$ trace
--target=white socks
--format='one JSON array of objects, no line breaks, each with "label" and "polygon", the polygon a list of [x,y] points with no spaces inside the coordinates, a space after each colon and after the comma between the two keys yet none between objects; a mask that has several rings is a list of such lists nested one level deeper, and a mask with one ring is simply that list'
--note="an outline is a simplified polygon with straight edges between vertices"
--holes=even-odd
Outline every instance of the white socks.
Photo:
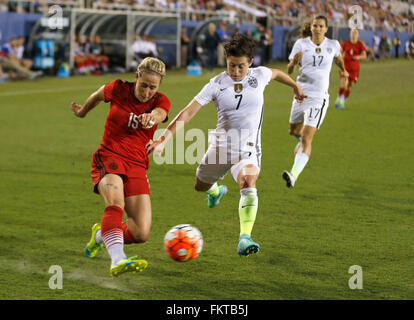
[{"label": "white socks", "polygon": [[123,233],[121,229],[115,228],[102,235],[102,237],[103,241],[108,252],[111,258],[111,264],[113,265],[120,261],[121,260],[127,258],[124,252],[124,244]]},{"label": "white socks", "polygon": [[291,170],[291,171],[296,181],[298,177],[303,170],[307,163],[309,159],[308,155],[305,153],[296,153],[294,164]]},{"label": "white socks", "polygon": [[95,234],[95,242],[100,244],[104,242],[103,241],[101,233],[101,229],[99,229]]},{"label": "white socks", "polygon": [[123,248],[125,247],[123,246],[125,245],[116,243],[116,244],[111,245],[107,250],[111,258],[111,264],[114,265],[121,260],[127,258],[127,257],[124,252]]},{"label": "white socks", "polygon": [[[126,258],[126,256],[123,249],[123,244],[121,244],[115,243],[117,244],[112,244],[107,250],[111,258],[111,264],[115,264],[119,261]],[[104,243],[101,232],[101,228],[96,232],[95,237],[95,242],[98,243]]]}]

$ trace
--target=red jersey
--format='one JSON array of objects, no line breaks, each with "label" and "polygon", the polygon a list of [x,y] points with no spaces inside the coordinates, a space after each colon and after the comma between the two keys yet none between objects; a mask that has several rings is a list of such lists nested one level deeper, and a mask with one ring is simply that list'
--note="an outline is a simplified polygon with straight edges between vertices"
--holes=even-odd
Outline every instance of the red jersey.
[{"label": "red jersey", "polygon": [[[149,160],[146,151],[145,146],[153,136],[157,126],[155,125],[149,129],[143,129],[139,123],[138,116],[144,113],[149,113],[156,108],[163,108],[168,114],[171,105],[169,99],[161,93],[157,92],[152,99],[147,102],[143,103],[137,100],[134,94],[135,83],[123,81],[118,79],[106,84],[104,88],[104,102],[111,102],[109,113],[107,117],[101,146],[106,149],[135,162],[139,165],[147,169],[149,165]],[[168,115],[164,121],[168,121]]]},{"label": "red jersey", "polygon": [[344,58],[345,68],[348,72],[349,70],[353,71],[356,71],[360,69],[360,61],[358,60],[354,60],[353,57],[356,56],[360,55],[363,51],[366,51],[364,44],[360,41],[353,43],[350,41],[344,41],[346,42],[342,43],[341,47],[344,52]]}]

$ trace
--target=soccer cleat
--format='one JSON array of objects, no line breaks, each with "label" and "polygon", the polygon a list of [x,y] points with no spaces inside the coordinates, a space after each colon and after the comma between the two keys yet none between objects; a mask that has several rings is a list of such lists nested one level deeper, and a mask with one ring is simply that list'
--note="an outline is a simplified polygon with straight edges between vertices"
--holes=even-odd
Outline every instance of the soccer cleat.
[{"label": "soccer cleat", "polygon": [[289,172],[285,170],[282,174],[282,178],[286,181],[286,186],[289,188],[293,188],[295,183],[295,179],[293,175]]},{"label": "soccer cleat", "polygon": [[338,98],[335,102],[335,106],[337,109],[344,110],[345,108],[344,103],[343,105],[339,99]]},{"label": "soccer cleat", "polygon": [[213,208],[217,206],[219,203],[221,198],[228,192],[228,188],[224,185],[220,185],[222,186],[219,186],[219,194],[215,197],[208,195],[208,206],[209,208]]},{"label": "soccer cleat", "polygon": [[253,253],[257,253],[260,249],[260,245],[254,242],[249,235],[245,234],[240,235],[240,236],[237,250],[239,255],[242,256],[247,256]]},{"label": "soccer cleat", "polygon": [[334,104],[336,108],[338,108],[340,104],[340,101],[338,97],[335,101],[335,104]]},{"label": "soccer cleat", "polygon": [[133,272],[131,273],[141,272],[148,267],[148,262],[145,260],[138,260],[138,256],[134,256],[132,257],[123,259],[118,262],[110,267],[110,275],[115,277],[127,272]]},{"label": "soccer cleat", "polygon": [[88,244],[86,245],[85,250],[85,256],[89,258],[93,258],[98,252],[100,250],[104,247],[104,244],[102,243],[97,243],[95,240],[95,235],[101,228],[100,224],[97,223],[93,225],[92,230],[91,238]]}]

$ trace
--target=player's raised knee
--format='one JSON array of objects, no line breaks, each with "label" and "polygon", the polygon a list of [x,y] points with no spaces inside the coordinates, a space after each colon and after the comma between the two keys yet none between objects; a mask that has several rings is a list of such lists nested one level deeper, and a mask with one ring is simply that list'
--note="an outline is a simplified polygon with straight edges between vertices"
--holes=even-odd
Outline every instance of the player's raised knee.
[{"label": "player's raised knee", "polygon": [[150,232],[146,232],[148,233],[142,233],[138,235],[134,235],[135,241],[137,243],[144,243],[148,241],[150,234]]},{"label": "player's raised knee", "polygon": [[238,183],[241,190],[245,188],[255,188],[256,186],[257,175],[257,171],[252,171],[256,168],[253,168],[251,173],[253,174],[249,175],[241,175],[239,179],[238,178]]}]

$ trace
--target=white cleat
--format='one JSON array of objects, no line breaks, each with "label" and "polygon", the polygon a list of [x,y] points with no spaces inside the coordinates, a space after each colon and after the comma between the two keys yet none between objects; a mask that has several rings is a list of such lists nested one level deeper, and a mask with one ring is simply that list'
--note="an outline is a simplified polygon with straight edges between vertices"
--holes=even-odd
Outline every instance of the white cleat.
[{"label": "white cleat", "polygon": [[290,172],[285,170],[282,174],[282,178],[286,181],[286,186],[289,188],[293,188],[295,183],[295,179],[294,177]]}]

